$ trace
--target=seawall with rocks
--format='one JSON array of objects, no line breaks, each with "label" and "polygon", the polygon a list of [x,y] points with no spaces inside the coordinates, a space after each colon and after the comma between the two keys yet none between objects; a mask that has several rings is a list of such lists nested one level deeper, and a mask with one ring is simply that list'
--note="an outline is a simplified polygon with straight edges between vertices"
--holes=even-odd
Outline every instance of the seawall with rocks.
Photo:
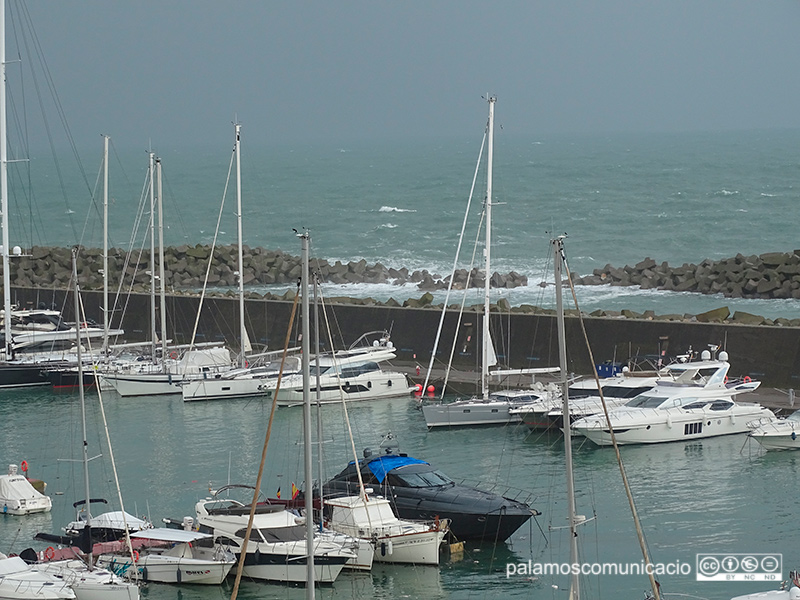
[{"label": "seawall with rocks", "polygon": [[670,266],[666,261],[660,264],[649,257],[635,265],[618,268],[608,264],[602,268],[595,269],[592,275],[576,279],[575,283],[586,285],[638,286],[642,289],[653,289],[711,294],[720,294],[725,297],[764,299],[800,299],[800,249],[787,253],[776,252],[747,256],[741,255],[716,261],[706,259],[697,264],[684,263],[681,267]]},{"label": "seawall with rocks", "polygon": [[[580,285],[637,285],[642,288],[722,294],[727,297],[778,298],[800,298],[800,250],[790,253],[772,253],[746,257],[742,255],[718,261],[703,260],[699,265],[689,264],[676,267],[647,258],[636,265],[617,268],[608,265],[574,281]],[[353,305],[440,309],[431,292],[446,288],[450,279],[424,270],[412,271],[387,267],[380,263],[368,264],[366,260],[332,263],[324,259],[311,259],[312,269],[319,273],[322,281],[336,284],[353,283],[416,283],[423,295],[399,302],[391,298],[384,302],[369,298],[333,297],[328,302]],[[34,247],[31,251],[11,259],[11,284],[16,287],[58,290],[67,288],[71,275],[71,249],[56,247]],[[800,327],[800,319],[770,319],[742,311],[732,312],[723,306],[700,314],[656,314],[652,311],[612,310],[597,309],[586,316],[604,318]],[[300,258],[280,251],[243,246],[243,281],[246,286],[296,283],[302,271]],[[170,293],[193,295],[202,287],[211,250],[207,245],[183,246],[165,248],[165,277]],[[121,278],[126,282],[123,289],[136,293],[148,293],[150,288],[150,267],[149,250],[132,254],[113,248],[109,253],[109,285],[112,290],[117,289]],[[231,288],[222,294],[231,295],[238,284],[237,276],[238,250],[235,245],[216,247],[207,280],[212,288]],[[85,291],[103,289],[102,249],[80,248],[77,263],[80,286]],[[525,304],[513,308],[505,298],[492,305],[493,312],[553,315],[553,310]],[[456,271],[454,288],[484,287],[483,271],[474,269]],[[507,274],[493,273],[490,284],[495,288],[511,288],[528,285],[527,277],[513,271]],[[280,296],[269,293],[246,292],[248,299],[291,300],[295,291],[290,290]],[[468,306],[468,312],[481,312],[483,305]]]},{"label": "seawall with rocks", "polygon": [[[419,290],[432,291],[447,288],[450,278],[424,270],[410,271],[406,268],[389,268],[380,263],[368,264],[366,260],[331,263],[324,259],[311,259],[311,265],[324,282],[336,284],[359,283],[416,283]],[[12,256],[10,273],[12,285],[26,287],[61,288],[67,285],[71,277],[71,249],[40,246],[21,256]],[[280,251],[243,246],[243,282],[245,286],[295,283],[301,275],[301,258]],[[181,246],[164,248],[165,279],[170,290],[195,290],[203,286],[211,250],[209,245]],[[149,250],[132,253],[110,248],[108,257],[110,286],[115,289],[121,278],[132,283],[132,292],[143,292],[149,289],[151,264]],[[213,287],[237,287],[238,246],[216,246],[208,277],[208,284]],[[77,261],[79,283],[84,290],[103,289],[102,248],[80,248]],[[484,287],[483,271],[462,269],[455,272],[453,288]],[[527,285],[527,277],[515,272],[504,274],[494,272],[491,278],[491,286],[497,288],[511,288]]]}]

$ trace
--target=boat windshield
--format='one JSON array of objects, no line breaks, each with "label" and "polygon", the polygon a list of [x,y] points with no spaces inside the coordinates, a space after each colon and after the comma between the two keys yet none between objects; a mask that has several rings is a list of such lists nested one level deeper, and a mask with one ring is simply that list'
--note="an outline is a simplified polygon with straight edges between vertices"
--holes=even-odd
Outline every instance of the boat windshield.
[{"label": "boat windshield", "polygon": [[416,488],[441,486],[453,483],[453,480],[441,472],[435,470],[418,473],[411,473],[391,474],[390,477],[392,485],[399,485],[405,487],[414,487]]},{"label": "boat windshield", "polygon": [[618,398],[622,399],[627,398],[633,398],[653,388],[650,386],[631,387],[619,386],[606,386],[602,388],[603,390],[603,396],[609,398]]},{"label": "boat windshield", "polygon": [[800,410],[798,410],[793,413],[786,418],[787,420],[792,421],[800,422]]},{"label": "boat windshield", "polygon": [[625,404],[626,407],[635,408],[658,408],[663,402],[667,400],[667,397],[652,396],[647,394],[640,394]]},{"label": "boat windshield", "polygon": [[[306,532],[305,526],[301,525],[294,525],[285,527],[255,528],[251,528],[250,541],[273,543],[297,541],[305,540]],[[236,532],[237,537],[244,538],[246,533],[246,527]]]}]

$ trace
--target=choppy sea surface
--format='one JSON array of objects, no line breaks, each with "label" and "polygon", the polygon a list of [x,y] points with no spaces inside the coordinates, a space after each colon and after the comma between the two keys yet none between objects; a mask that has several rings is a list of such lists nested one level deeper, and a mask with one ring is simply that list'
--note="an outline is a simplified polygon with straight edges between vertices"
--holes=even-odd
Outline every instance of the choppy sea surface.
[{"label": "choppy sea surface", "polygon": [[[582,276],[603,265],[633,265],[647,257],[674,265],[799,248],[796,230],[800,207],[800,130],[520,138],[498,127],[495,142],[491,270],[527,274],[530,286],[494,292],[515,305],[525,303],[552,306],[552,291],[544,292],[536,283],[552,280],[549,241],[553,234],[567,234],[566,249],[571,271]],[[485,192],[485,168],[479,169],[470,212],[466,210],[480,150],[484,123],[477,122],[473,135],[433,142],[373,142],[321,146],[251,147],[245,125],[242,136],[243,235],[245,244],[300,254],[294,229],[311,231],[313,256],[330,260],[379,262],[391,268],[425,269],[446,277],[455,266],[469,268],[473,252],[482,265],[480,213]],[[63,155],[57,168],[44,158],[19,165],[31,174],[12,174],[11,219],[12,244],[25,247],[33,244],[102,246],[101,189],[98,183],[102,153],[99,145],[82,153],[82,173]],[[231,147],[188,149],[167,144],[155,150],[163,167],[164,231],[166,245],[211,243],[221,210],[218,244],[236,242],[234,178],[229,176]],[[800,318],[800,302],[793,300],[735,300],[722,297],[621,287],[587,286],[578,289],[580,307],[695,314],[722,306],[770,317]],[[147,155],[144,149],[116,149],[112,144],[110,164],[110,238],[114,247],[150,247],[145,238],[148,204],[138,229],[134,230],[146,175]],[[415,284],[328,286],[322,293],[401,300],[422,295]],[[15,195],[13,182],[30,180],[32,193]],[[465,213],[468,217],[461,255],[456,262],[456,249]]]},{"label": "choppy sea surface", "polygon": [[[342,573],[333,586],[318,589],[317,598],[437,598],[446,599],[509,598],[566,599],[567,577],[556,575],[531,576],[524,571],[529,565],[568,564],[563,444],[561,435],[533,434],[518,426],[427,431],[423,416],[410,397],[351,404],[348,408],[357,450],[376,448],[387,431],[396,435],[401,451],[434,464],[453,478],[479,482],[483,488],[523,490],[542,514],[500,545],[468,543],[461,559],[443,558],[440,568],[378,565],[371,574]],[[765,453],[740,434],[694,442],[622,447],[621,451],[653,563],[678,570],[676,574],[657,576],[664,593],[718,600],[755,591],[777,589],[777,583],[697,582],[696,554],[781,553],[784,579],[797,566],[798,552],[795,536],[798,506],[796,490],[800,456],[792,451]],[[126,511],[158,523],[164,517],[194,516],[194,503],[224,483],[255,483],[271,405],[258,399],[183,403],[180,397],[122,398],[106,392],[103,402]],[[0,552],[18,552],[29,546],[42,551],[48,544],[32,540],[37,531],[57,532],[75,516],[72,503],[84,496],[81,462],[80,409],[77,395],[58,395],[42,390],[0,392],[0,434],[4,464],[28,461],[31,476],[45,480],[54,503],[52,513],[23,517],[0,515]],[[573,442],[578,513],[590,519],[579,531],[581,561],[595,565],[616,565],[629,570],[641,564],[641,555],[613,450],[577,440]],[[302,409],[278,409],[268,449],[262,489],[268,496],[295,483],[303,489]],[[88,454],[91,495],[109,499],[108,510],[120,507],[96,394],[88,393]],[[323,477],[335,476],[352,457],[341,406],[323,406]],[[583,598],[641,599],[649,581],[639,574],[582,577]],[[177,586],[148,584],[142,596],[153,600],[191,599],[208,600],[231,597],[231,584],[220,586]],[[304,598],[303,588],[244,581],[239,598]]]}]

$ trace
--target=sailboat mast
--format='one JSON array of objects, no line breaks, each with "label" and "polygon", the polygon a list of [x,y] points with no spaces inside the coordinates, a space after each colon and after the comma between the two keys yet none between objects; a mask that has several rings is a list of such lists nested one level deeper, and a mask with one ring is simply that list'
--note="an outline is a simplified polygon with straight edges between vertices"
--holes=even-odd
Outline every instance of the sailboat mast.
[{"label": "sailboat mast", "polygon": [[154,163],[155,159],[155,153],[149,152],[149,179],[150,217],[149,221],[150,237],[150,259],[151,307],[151,357],[154,365],[156,362],[156,342],[157,338],[156,311],[155,291],[156,287],[155,252],[155,191],[154,189],[155,167]]},{"label": "sailboat mast", "polygon": [[0,211],[2,211],[2,253],[4,308],[4,339],[5,361],[10,360],[12,344],[11,331],[11,307],[8,216],[8,193],[7,170],[8,165],[7,146],[7,115],[6,92],[5,23],[5,0],[0,0],[0,76],[2,80],[0,84],[0,133]]},{"label": "sailboat mast", "polygon": [[301,282],[302,344],[303,411],[304,451],[305,503],[307,558],[307,574],[306,597],[310,600],[314,600],[314,537],[312,480],[311,421],[310,375],[309,355],[310,349],[310,325],[308,283],[309,261],[309,234],[305,232],[299,235],[301,242],[301,261],[302,267]]},{"label": "sailboat mast", "polygon": [[237,215],[238,237],[238,272],[240,331],[240,367],[245,367],[246,335],[244,307],[243,266],[243,255],[242,208],[241,185],[241,155],[240,134],[241,126],[235,123],[235,143],[236,165],[237,189]]},{"label": "sailboat mast", "polygon": [[[565,472],[568,510],[568,521],[570,540],[570,561],[571,565],[577,565],[579,560],[578,553],[577,525],[578,521],[576,514],[573,471],[567,370],[566,343],[562,287],[563,247],[563,237],[557,237],[552,241],[555,270],[555,282],[557,313],[557,325],[559,348],[559,364],[562,378],[561,385],[563,422],[566,467]],[[569,600],[577,600],[580,596],[580,582],[578,574],[573,572],[570,588]]]},{"label": "sailboat mast", "polygon": [[489,392],[488,388],[489,372],[489,356],[491,340],[489,323],[490,311],[490,284],[491,274],[490,265],[492,195],[493,159],[494,117],[494,106],[497,99],[492,96],[488,96],[489,109],[487,151],[487,184],[486,189],[485,212],[486,217],[485,224],[486,231],[484,252],[485,260],[484,305],[482,356],[481,387],[483,399],[488,399]]},{"label": "sailboat mast", "polygon": [[79,394],[81,410],[83,443],[82,443],[85,492],[85,508],[87,537],[89,548],[87,565],[93,565],[91,535],[91,515],[90,504],[88,440],[86,422],[85,398],[83,376],[82,349],[81,345],[80,324],[83,320],[80,315],[79,288],[77,275],[76,250],[72,249],[72,273],[74,288],[74,302],[76,337],[76,354],[78,370],[78,378]]},{"label": "sailboat mast", "polygon": [[159,254],[159,259],[160,321],[161,337],[162,359],[162,363],[166,371],[166,364],[164,361],[167,355],[166,309],[165,308],[165,277],[164,254],[163,216],[162,177],[161,162],[160,158],[156,158],[156,166],[158,185],[157,189],[158,199]]},{"label": "sailboat mast", "polygon": [[109,136],[104,136],[104,156],[103,160],[104,170],[103,178],[104,182],[103,211],[103,314],[103,338],[102,355],[107,357],[108,349],[109,327],[109,303],[108,280],[108,168],[109,146]]}]

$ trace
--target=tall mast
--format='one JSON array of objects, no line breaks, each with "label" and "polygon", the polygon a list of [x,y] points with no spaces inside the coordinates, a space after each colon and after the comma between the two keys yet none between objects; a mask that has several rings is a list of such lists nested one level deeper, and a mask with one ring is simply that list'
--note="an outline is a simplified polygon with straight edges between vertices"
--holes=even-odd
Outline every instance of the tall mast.
[{"label": "tall mast", "polygon": [[238,237],[238,279],[239,295],[240,337],[240,367],[244,367],[246,363],[245,355],[246,347],[246,335],[244,306],[243,267],[243,257],[242,206],[241,183],[241,155],[240,134],[241,126],[235,123],[235,143],[236,165],[237,189],[237,215]]},{"label": "tall mast", "polygon": [[155,234],[154,230],[155,208],[155,193],[154,189],[155,167],[154,163],[155,159],[154,152],[149,152],[149,176],[150,218],[149,222],[150,236],[150,271],[151,293],[151,339],[152,341],[151,354],[152,361],[155,365],[156,359],[156,344],[157,336],[155,291],[156,289],[155,250]]},{"label": "tall mast", "polygon": [[159,260],[160,318],[162,361],[163,368],[166,372],[167,343],[165,293],[164,245],[163,224],[162,176],[161,165],[161,159],[156,157],[156,168],[158,183],[157,191],[158,197],[158,217],[159,239]]},{"label": "tall mast", "polygon": [[8,159],[7,152],[6,77],[5,36],[5,0],[0,0],[0,76],[1,80],[0,85],[0,141],[0,211],[2,211],[2,259],[4,303],[4,330],[5,360],[10,360],[12,343],[11,334],[11,307],[8,218],[8,193],[7,170]]},{"label": "tall mast", "polygon": [[104,157],[103,161],[104,169],[103,224],[103,324],[104,330],[102,352],[102,356],[107,356],[108,351],[109,333],[109,302],[108,279],[108,168],[109,146],[109,136],[104,135]]},{"label": "tall mast", "polygon": [[[570,564],[577,565],[579,560],[578,552],[577,526],[579,521],[576,512],[574,490],[574,486],[568,387],[565,330],[564,313],[562,291],[562,270],[564,258],[563,237],[557,237],[552,240],[555,269],[555,280],[557,315],[557,325],[559,348],[559,364],[562,379],[561,383],[562,407],[566,467],[565,472],[568,510],[568,522],[570,541]],[[573,572],[570,585],[569,600],[578,600],[580,596],[580,582],[578,574]]]},{"label": "tall mast", "polygon": [[72,274],[74,286],[74,305],[76,329],[76,353],[78,372],[78,381],[82,423],[82,429],[83,441],[82,445],[85,492],[85,502],[87,537],[89,541],[89,553],[87,563],[90,569],[93,564],[91,542],[91,507],[89,480],[89,471],[88,464],[89,460],[86,421],[86,415],[81,341],[80,328],[81,318],[80,314],[79,291],[76,260],[77,252],[73,248],[72,253]]},{"label": "tall mast", "polygon": [[309,237],[308,232],[300,233],[302,251],[301,298],[302,324],[302,367],[303,389],[304,459],[305,487],[307,491],[305,498],[307,561],[307,572],[306,595],[307,600],[313,600],[315,595],[314,586],[314,537],[312,479],[311,422],[310,373],[309,357],[310,347],[310,325],[308,283],[309,261]]},{"label": "tall mast", "polygon": [[489,370],[489,356],[491,340],[489,323],[490,315],[490,284],[491,272],[490,267],[491,227],[492,191],[493,165],[494,106],[497,99],[490,95],[488,99],[489,107],[487,157],[487,181],[485,207],[486,222],[485,220],[486,235],[484,252],[485,258],[484,314],[483,323],[482,364],[481,379],[482,395],[483,399],[488,399],[489,392],[488,388]]}]

